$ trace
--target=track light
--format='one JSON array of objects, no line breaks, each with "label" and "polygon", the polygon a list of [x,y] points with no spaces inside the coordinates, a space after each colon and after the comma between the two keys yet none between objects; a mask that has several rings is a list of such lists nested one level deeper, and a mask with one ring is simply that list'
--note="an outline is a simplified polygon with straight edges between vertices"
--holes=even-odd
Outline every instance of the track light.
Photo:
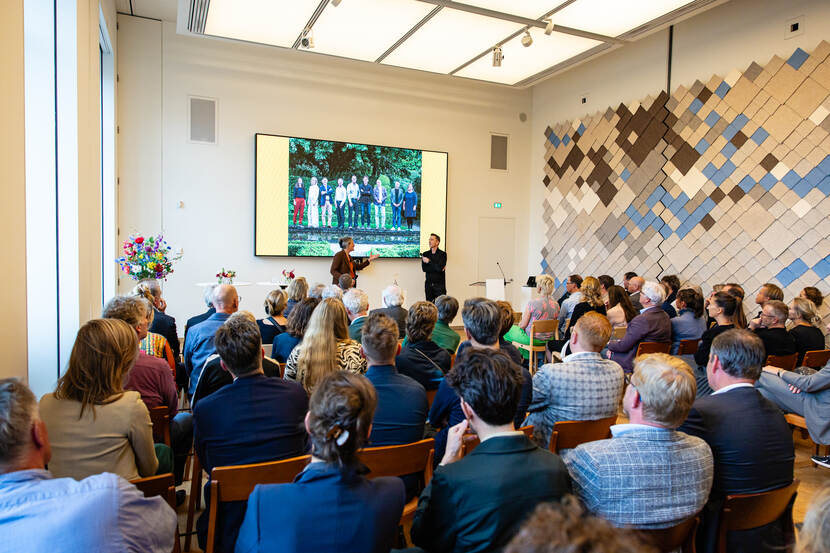
[{"label": "track light", "polygon": [[533,41],[533,39],[529,32],[529,30],[526,30],[524,35],[521,39],[521,43],[524,47],[528,47],[532,45]]},{"label": "track light", "polygon": [[341,0],[330,0],[330,2],[333,7],[338,7],[341,2]]},{"label": "track light", "polygon": [[308,49],[314,49],[314,42],[312,30],[310,28],[306,28],[303,32],[302,39],[301,37],[300,43],[301,47]]},{"label": "track light", "polygon": [[554,24],[552,19],[547,19],[545,20],[546,24],[545,31],[544,31],[546,35],[551,35],[554,29]]},{"label": "track light", "polygon": [[493,50],[493,56],[492,63],[494,67],[501,67],[502,61],[504,57],[502,52],[502,48],[500,46],[496,46]]}]

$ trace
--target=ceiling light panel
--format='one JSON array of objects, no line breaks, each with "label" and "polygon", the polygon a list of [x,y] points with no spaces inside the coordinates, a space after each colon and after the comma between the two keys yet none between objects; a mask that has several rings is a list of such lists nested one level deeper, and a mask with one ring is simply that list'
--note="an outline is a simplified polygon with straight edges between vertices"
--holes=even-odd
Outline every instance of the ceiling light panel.
[{"label": "ceiling light panel", "polygon": [[514,84],[602,43],[595,40],[557,33],[547,36],[542,29],[530,29],[533,42],[529,48],[521,45],[521,35],[502,45],[504,58],[501,67],[493,67],[490,54],[484,55],[454,75],[506,84]]},{"label": "ceiling light panel", "polygon": [[562,0],[523,0],[519,2],[515,0],[457,0],[461,3],[528,18],[537,19],[541,17],[562,3]]},{"label": "ceiling light panel", "polygon": [[381,63],[440,73],[448,73],[510,35],[523,28],[518,24],[450,9],[444,8],[433,17],[387,57]]},{"label": "ceiling light panel", "polygon": [[291,47],[303,29],[319,4],[319,0],[292,0],[288,2],[280,2],[272,0],[210,0],[204,34],[285,47]]},{"label": "ceiling light panel", "polygon": [[434,8],[431,4],[409,0],[343,0],[337,8],[329,5],[324,9],[314,26],[315,51],[323,53],[369,61],[375,61]]},{"label": "ceiling light panel", "polygon": [[615,37],[692,2],[688,0],[577,0],[553,15],[555,24]]}]

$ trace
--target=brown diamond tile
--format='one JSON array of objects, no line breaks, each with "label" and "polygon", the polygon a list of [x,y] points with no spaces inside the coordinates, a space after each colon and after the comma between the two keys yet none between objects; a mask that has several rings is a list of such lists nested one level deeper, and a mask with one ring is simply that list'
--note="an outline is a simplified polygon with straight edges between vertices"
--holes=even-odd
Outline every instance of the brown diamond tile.
[{"label": "brown diamond tile", "polygon": [[743,191],[739,186],[735,186],[728,194],[730,198],[736,203],[745,195]]},{"label": "brown diamond tile", "polygon": [[700,222],[701,226],[707,231],[711,229],[715,222],[714,218],[712,218],[710,214],[706,213]]},{"label": "brown diamond tile", "polygon": [[731,141],[737,148],[741,148],[747,141],[747,137],[742,131],[738,131],[733,137]]},{"label": "brown diamond tile", "polygon": [[778,160],[772,153],[768,154],[761,160],[760,165],[768,172],[778,164]]},{"label": "brown diamond tile", "polygon": [[726,196],[726,195],[720,188],[716,188],[710,195],[710,198],[717,204],[721,202]]}]

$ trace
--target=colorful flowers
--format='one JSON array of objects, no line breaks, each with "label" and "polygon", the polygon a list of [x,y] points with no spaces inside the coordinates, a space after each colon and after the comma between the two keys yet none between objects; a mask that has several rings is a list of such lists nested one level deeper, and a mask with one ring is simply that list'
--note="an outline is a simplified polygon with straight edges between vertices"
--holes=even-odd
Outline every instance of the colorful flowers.
[{"label": "colorful flowers", "polygon": [[282,271],[282,275],[286,281],[290,281],[294,279],[295,278],[295,274],[293,269],[283,269]]},{"label": "colorful flowers", "polygon": [[130,235],[129,239],[124,241],[123,246],[124,256],[116,259],[122,271],[136,281],[149,278],[166,279],[169,274],[173,272],[172,263],[182,256],[171,256],[171,249],[161,235],[147,237]]},{"label": "colorful flowers", "polygon": [[227,270],[223,267],[221,271],[215,275],[217,276],[219,284],[227,283],[228,284],[232,284],[233,280],[236,276],[236,271],[232,270]]}]

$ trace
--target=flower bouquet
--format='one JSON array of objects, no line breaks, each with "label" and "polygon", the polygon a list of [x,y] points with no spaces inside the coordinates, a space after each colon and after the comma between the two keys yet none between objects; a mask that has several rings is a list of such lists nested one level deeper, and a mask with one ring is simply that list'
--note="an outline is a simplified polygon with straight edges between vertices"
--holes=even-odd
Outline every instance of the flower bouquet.
[{"label": "flower bouquet", "polygon": [[180,259],[182,255],[171,256],[171,248],[160,233],[157,237],[150,236],[146,238],[142,235],[130,235],[128,240],[123,243],[123,256],[116,259],[122,271],[136,281],[152,278],[159,279],[166,279],[169,274],[173,272],[172,263]]},{"label": "flower bouquet", "polygon": [[219,284],[232,284],[235,277],[236,279],[236,271],[232,270],[227,270],[223,267],[221,271],[215,275],[217,276]]},{"label": "flower bouquet", "polygon": [[293,269],[283,269],[282,272],[283,282],[284,284],[288,284],[295,279],[295,274]]}]

